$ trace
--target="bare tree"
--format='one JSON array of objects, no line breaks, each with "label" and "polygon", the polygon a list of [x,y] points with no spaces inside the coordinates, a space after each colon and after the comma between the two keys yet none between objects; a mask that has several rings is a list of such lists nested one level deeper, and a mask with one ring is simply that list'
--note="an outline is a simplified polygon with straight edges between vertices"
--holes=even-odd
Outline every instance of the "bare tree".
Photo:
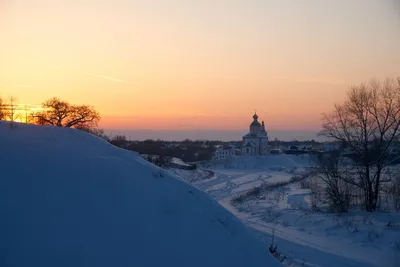
[{"label": "bare tree", "polygon": [[391,194],[392,194],[394,207],[396,211],[400,211],[400,176],[397,176],[393,182],[392,181]]},{"label": "bare tree", "polygon": [[100,119],[99,113],[93,108],[89,106],[83,105],[72,105],[67,102],[60,100],[57,98],[52,98],[42,104],[42,111],[35,114],[34,116],[36,119],[38,124],[45,125],[52,125],[60,127],[72,128],[76,128],[81,130],[90,131],[97,126]]},{"label": "bare tree", "polygon": [[311,188],[321,191],[317,192],[324,198],[325,203],[329,204],[330,209],[335,212],[346,212],[349,210],[352,198],[352,190],[354,186],[347,181],[351,175],[348,168],[340,165],[341,151],[337,150],[338,151],[332,151],[325,154],[319,155],[316,160],[317,162],[316,173],[318,173],[318,178],[323,182],[324,186],[320,188],[319,187]]},{"label": "bare tree", "polygon": [[0,98],[0,120],[3,120],[5,117],[5,108],[2,98]]},{"label": "bare tree", "polygon": [[335,105],[333,112],[329,114],[324,114],[323,119],[323,131],[319,134],[339,141],[352,152],[358,177],[352,176],[352,179],[347,179],[346,182],[353,184],[362,188],[364,195],[364,206],[367,211],[373,211],[377,209],[380,189],[382,183],[387,181],[382,174],[383,169],[398,159],[392,157],[390,153],[391,147],[399,141],[400,133],[400,77],[396,80],[388,79],[382,83],[375,81],[369,83],[351,87],[346,100],[343,104]]},{"label": "bare tree", "polygon": [[126,136],[124,135],[117,135],[113,137],[112,140],[113,141],[122,142],[126,142],[127,140]]},{"label": "bare tree", "polygon": [[17,99],[14,97],[10,97],[9,100],[9,102],[4,105],[5,107],[5,118],[11,122],[12,123],[16,122],[20,117],[22,115],[17,111],[19,110],[18,105]]},{"label": "bare tree", "polygon": [[91,128],[89,129],[80,129],[89,133],[105,140],[109,142],[111,142],[111,136],[110,134],[106,134],[104,130],[102,129],[95,128]]},{"label": "bare tree", "polygon": [[29,123],[31,123],[35,121],[33,115],[32,107],[28,105],[24,105],[20,110],[24,112],[22,113],[21,111],[21,121],[22,121],[28,124]]}]

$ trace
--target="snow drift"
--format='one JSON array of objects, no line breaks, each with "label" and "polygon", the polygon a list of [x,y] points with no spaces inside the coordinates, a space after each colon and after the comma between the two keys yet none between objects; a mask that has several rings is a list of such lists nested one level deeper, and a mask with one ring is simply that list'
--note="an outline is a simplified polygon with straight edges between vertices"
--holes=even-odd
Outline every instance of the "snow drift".
[{"label": "snow drift", "polygon": [[152,165],[139,157],[136,153],[114,147],[102,140],[77,130],[19,124],[13,130],[8,123],[0,122],[0,213],[0,266],[139,266],[190,266],[194,267],[225,266],[275,267],[280,266],[263,245],[232,215],[203,193]]}]

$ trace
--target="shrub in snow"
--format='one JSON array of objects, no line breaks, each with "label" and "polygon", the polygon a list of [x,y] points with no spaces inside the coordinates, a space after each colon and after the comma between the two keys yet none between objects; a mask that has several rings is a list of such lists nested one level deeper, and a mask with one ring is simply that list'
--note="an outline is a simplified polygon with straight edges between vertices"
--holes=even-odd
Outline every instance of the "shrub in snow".
[{"label": "shrub in snow", "polygon": [[[354,187],[350,182],[352,178],[347,168],[339,165],[340,151],[334,151],[327,154],[321,156],[318,160],[318,168],[317,166],[318,178],[323,182],[323,186],[315,185],[312,189],[313,193],[317,195],[320,200],[325,200],[329,207],[332,212],[346,212],[349,210],[352,198]],[[323,192],[322,194],[319,192]]]},{"label": "shrub in snow", "polygon": [[312,181],[310,177],[309,179],[305,179],[299,182],[299,185],[301,189],[311,189],[312,185]]},{"label": "shrub in snow", "polygon": [[394,179],[394,180],[392,184],[391,192],[393,200],[393,204],[394,208],[396,211],[400,211],[400,175]]},{"label": "shrub in snow", "polygon": [[277,251],[277,249],[278,245],[272,246],[272,244],[269,248],[270,253],[280,262],[283,263],[285,261],[286,257]]}]

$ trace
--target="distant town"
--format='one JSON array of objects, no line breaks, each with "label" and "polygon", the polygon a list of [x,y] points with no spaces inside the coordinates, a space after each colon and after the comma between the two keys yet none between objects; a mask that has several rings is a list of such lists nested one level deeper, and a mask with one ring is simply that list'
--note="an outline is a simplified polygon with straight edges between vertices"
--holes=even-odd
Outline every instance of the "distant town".
[{"label": "distant town", "polygon": [[334,150],[338,148],[338,144],[333,142],[319,142],[314,140],[304,141],[282,141],[277,139],[269,140],[264,120],[260,124],[258,114],[253,114],[253,120],[250,124],[248,133],[242,136],[242,141],[193,140],[173,141],[154,140],[134,141],[129,140],[123,135],[118,135],[110,139],[110,142],[115,145],[129,150],[136,151],[148,160],[157,165],[171,164],[171,159],[178,159],[188,163],[193,163],[205,161],[226,159],[236,156],[263,156],[271,154],[293,154],[297,155],[328,151]]}]

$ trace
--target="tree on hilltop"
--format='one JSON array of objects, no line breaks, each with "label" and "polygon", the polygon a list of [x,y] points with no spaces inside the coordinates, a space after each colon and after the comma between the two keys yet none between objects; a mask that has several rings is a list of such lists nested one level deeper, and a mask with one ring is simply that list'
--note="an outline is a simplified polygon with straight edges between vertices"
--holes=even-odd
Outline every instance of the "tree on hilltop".
[{"label": "tree on hilltop", "polygon": [[0,98],[0,120],[3,120],[5,117],[5,111],[4,107],[5,109],[4,104],[2,98]]},{"label": "tree on hilltop", "polygon": [[63,101],[57,98],[52,98],[42,103],[42,111],[39,112],[33,115],[36,120],[37,124],[44,125],[51,125],[59,127],[74,128],[90,132],[97,127],[100,117],[99,113],[92,107],[85,105],[72,105],[65,101]]},{"label": "tree on hilltop", "polygon": [[20,108],[18,104],[18,102],[16,98],[12,96],[12,97],[9,98],[7,102],[3,101],[4,100],[0,98],[0,120],[5,120],[10,121],[12,126],[14,126],[16,121],[18,121],[21,117]]}]

